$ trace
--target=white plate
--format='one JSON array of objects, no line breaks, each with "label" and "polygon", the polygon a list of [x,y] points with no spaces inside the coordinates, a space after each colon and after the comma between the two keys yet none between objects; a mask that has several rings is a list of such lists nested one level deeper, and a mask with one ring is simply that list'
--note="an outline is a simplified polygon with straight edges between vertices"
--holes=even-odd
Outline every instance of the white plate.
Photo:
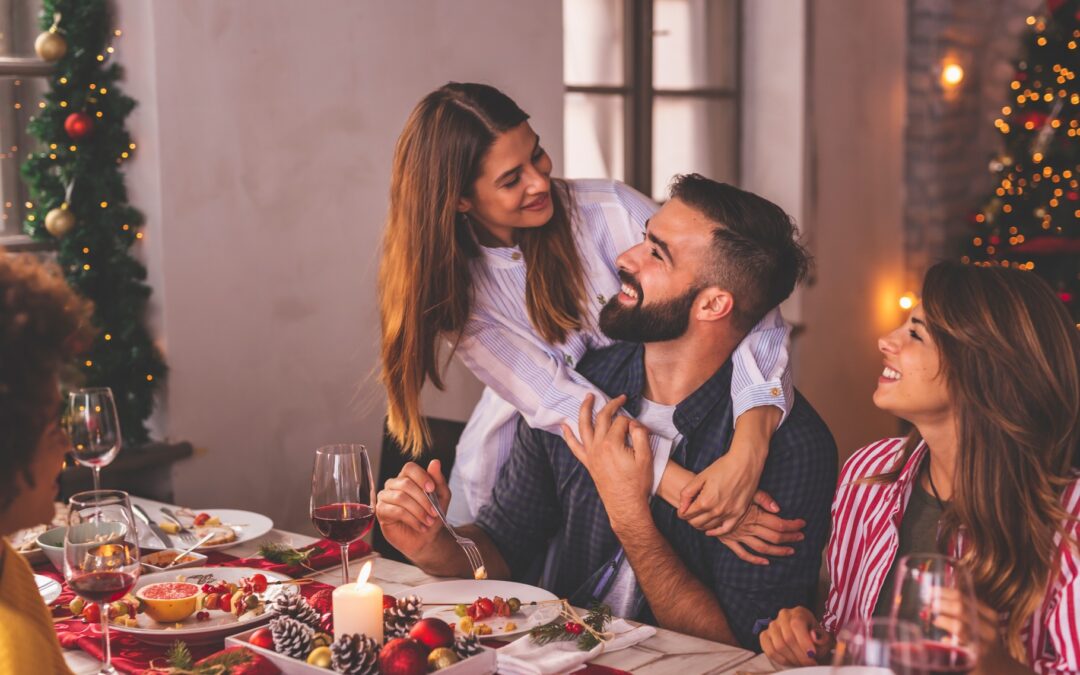
[{"label": "white plate", "polygon": [[[181,622],[178,628],[175,623],[164,624],[156,622],[144,613],[136,614],[137,626],[132,628],[110,623],[110,629],[131,635],[141,641],[151,644],[170,645],[179,638],[190,644],[203,644],[222,640],[226,636],[267,621],[271,616],[269,611],[241,622],[235,615],[217,610],[209,610],[210,620],[197,621],[194,614]],[[264,574],[269,581],[290,580],[288,576],[270,571],[251,568],[229,567],[197,567],[140,576],[132,591],[133,595],[141,588],[153,583],[185,580],[196,584],[224,582],[239,583],[240,579],[258,573]],[[263,596],[268,605],[281,593],[299,593],[296,585],[276,585],[270,586]]]},{"label": "white plate", "polygon": [[[237,534],[236,540],[222,544],[210,546],[200,546],[195,550],[204,551],[224,549],[260,538],[273,529],[273,521],[264,515],[248,511],[229,509],[191,509],[196,513],[204,512],[212,516],[217,516],[225,526],[230,526]],[[143,531],[144,525],[140,522],[140,547],[158,550],[165,548],[149,530]],[[159,524],[167,519],[156,507],[144,506],[149,517]],[[168,534],[174,544],[173,548],[183,549],[187,548],[178,535]],[[180,514],[180,521],[193,528],[193,519]]]},{"label": "white plate", "polygon": [[60,596],[62,589],[61,584],[55,580],[43,575],[34,574],[34,578],[38,589],[46,605],[50,605]]},{"label": "white plate", "polygon": [[[556,603],[534,605],[530,604],[558,600],[557,596],[542,588],[514,582],[490,580],[454,580],[418,586],[402,592],[398,597],[411,594],[419,596],[426,606],[423,616],[440,618],[448,623],[457,624],[462,619],[455,612],[455,606],[460,603],[468,605],[480,597],[493,598],[498,595],[504,599],[515,597],[522,602],[520,610],[509,617],[491,617],[476,622],[486,624],[492,628],[492,634],[484,637],[498,638],[522,633],[557,618],[560,611],[560,605]],[[503,628],[508,621],[515,622],[516,629],[507,631]]]}]

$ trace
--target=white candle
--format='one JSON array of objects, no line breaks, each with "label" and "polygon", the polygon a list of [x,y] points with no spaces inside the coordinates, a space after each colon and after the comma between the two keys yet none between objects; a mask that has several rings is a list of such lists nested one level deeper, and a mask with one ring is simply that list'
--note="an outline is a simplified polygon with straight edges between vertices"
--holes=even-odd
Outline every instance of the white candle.
[{"label": "white candle", "polygon": [[381,644],[383,640],[383,608],[382,601],[383,593],[380,587],[367,581],[371,571],[372,562],[368,561],[362,568],[356,583],[347,584],[337,587],[332,594],[333,603],[334,639],[345,634],[363,634]]}]

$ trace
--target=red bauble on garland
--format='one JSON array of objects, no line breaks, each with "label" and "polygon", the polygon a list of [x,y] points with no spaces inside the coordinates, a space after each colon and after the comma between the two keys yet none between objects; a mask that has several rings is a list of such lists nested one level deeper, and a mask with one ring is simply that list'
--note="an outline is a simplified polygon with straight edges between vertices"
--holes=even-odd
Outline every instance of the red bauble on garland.
[{"label": "red bauble on garland", "polygon": [[379,657],[379,674],[384,675],[425,675],[427,671],[427,658],[429,651],[427,647],[421,643],[411,639],[403,638],[396,638],[388,642],[382,647]]},{"label": "red bauble on garland", "polygon": [[65,131],[72,140],[80,140],[88,136],[92,133],[94,125],[93,118],[88,114],[84,112],[73,112],[65,119],[64,126]]}]

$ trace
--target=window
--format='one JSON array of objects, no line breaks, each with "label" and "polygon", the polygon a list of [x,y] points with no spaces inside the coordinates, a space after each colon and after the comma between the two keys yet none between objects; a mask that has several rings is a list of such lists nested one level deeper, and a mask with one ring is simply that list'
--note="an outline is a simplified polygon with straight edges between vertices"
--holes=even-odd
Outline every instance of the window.
[{"label": "window", "polygon": [[52,65],[40,60],[34,53],[33,43],[40,31],[37,22],[41,3],[22,0],[0,0],[0,243],[10,249],[21,248],[40,248],[41,245],[28,244],[29,238],[23,235],[22,226],[26,210],[27,190],[20,176],[20,166],[37,142],[27,132],[27,125],[37,110],[48,84],[45,78],[52,72]]},{"label": "window", "polygon": [[665,199],[668,182],[675,173],[699,172],[713,179],[735,183],[739,180],[739,139],[741,0],[563,0],[564,17],[565,147],[566,177],[604,177],[622,180],[658,200]]}]

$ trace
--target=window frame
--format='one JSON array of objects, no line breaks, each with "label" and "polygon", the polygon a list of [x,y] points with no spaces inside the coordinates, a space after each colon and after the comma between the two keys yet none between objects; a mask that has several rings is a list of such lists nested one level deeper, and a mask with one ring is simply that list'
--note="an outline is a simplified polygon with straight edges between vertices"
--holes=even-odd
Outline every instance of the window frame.
[{"label": "window frame", "polygon": [[728,100],[733,102],[735,111],[734,181],[739,184],[742,176],[741,145],[743,118],[742,110],[743,64],[744,0],[733,0],[735,8],[734,87],[703,87],[683,89],[661,89],[653,86],[653,30],[654,0],[624,0],[622,19],[625,27],[624,52],[623,56],[624,72],[622,85],[564,85],[564,95],[573,93],[622,96],[624,106],[624,174],[626,183],[640,192],[652,197],[652,181],[653,107],[655,98],[682,98]]}]

